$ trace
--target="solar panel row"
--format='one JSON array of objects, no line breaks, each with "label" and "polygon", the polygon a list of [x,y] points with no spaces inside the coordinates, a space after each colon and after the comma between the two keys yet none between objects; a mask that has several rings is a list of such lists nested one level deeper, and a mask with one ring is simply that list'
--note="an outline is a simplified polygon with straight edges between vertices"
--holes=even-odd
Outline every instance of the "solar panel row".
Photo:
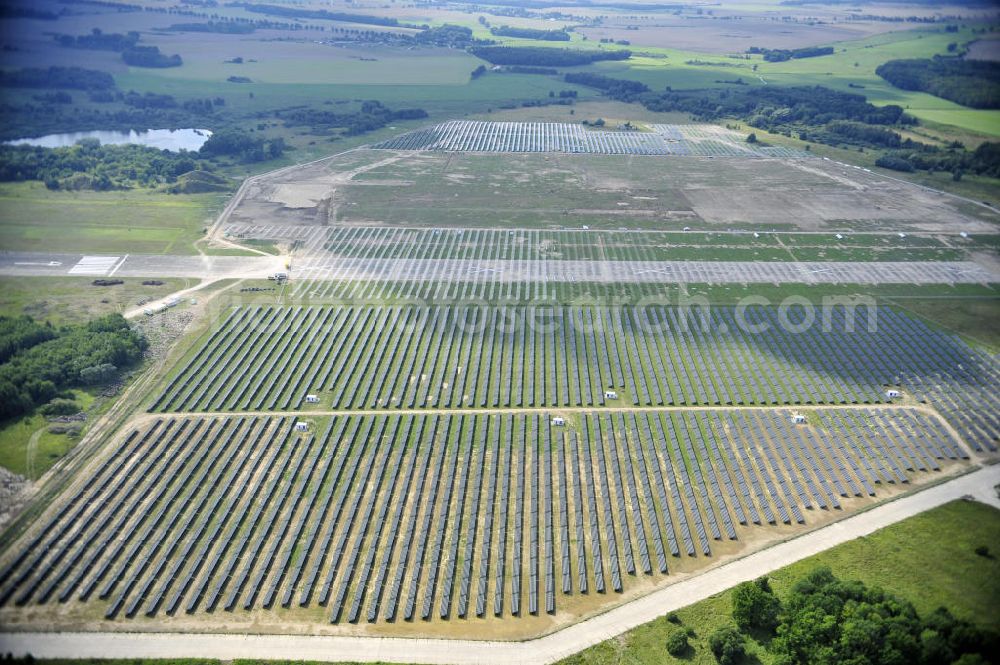
[{"label": "solar panel row", "polygon": [[776,522],[805,522],[808,512],[838,510],[884,486],[925,477],[964,457],[962,449],[939,421],[916,408],[852,407],[812,410],[807,426],[793,425],[787,409],[584,412],[568,427],[554,427],[542,414],[333,416],[317,436],[297,436],[291,419],[243,417],[158,419],[126,436],[64,502],[53,507],[1,574],[0,598],[22,604],[102,597],[108,618],[145,614],[271,608],[278,597],[286,607],[297,592],[300,606],[325,605],[331,621],[466,617],[474,594],[476,616],[484,616],[491,597],[494,615],[556,612],[561,594],[625,590],[631,577],[667,574],[671,557],[712,555],[712,546]]}]

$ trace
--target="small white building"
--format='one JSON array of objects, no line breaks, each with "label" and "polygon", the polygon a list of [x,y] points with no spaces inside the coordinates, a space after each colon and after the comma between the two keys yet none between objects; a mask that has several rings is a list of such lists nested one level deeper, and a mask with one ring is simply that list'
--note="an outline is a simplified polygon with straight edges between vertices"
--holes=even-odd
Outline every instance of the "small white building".
[{"label": "small white building", "polygon": [[792,415],[791,420],[792,424],[804,424],[807,422],[805,416],[801,414],[797,413]]},{"label": "small white building", "polygon": [[305,401],[308,403],[317,403],[320,401],[318,396],[314,394],[307,394],[305,397]]},{"label": "small white building", "polygon": [[901,392],[896,389],[888,389],[885,394],[887,398],[891,399],[895,399],[901,397]]},{"label": "small white building", "polygon": [[619,397],[616,391],[608,390],[607,389],[604,393],[604,398],[607,399],[613,399],[611,400],[618,399],[618,396]]},{"label": "small white building", "polygon": [[297,422],[295,425],[295,431],[302,432],[308,432],[308,423],[304,422]]},{"label": "small white building", "polygon": [[556,416],[558,417],[553,417],[551,423],[554,426],[564,426],[565,424],[565,418],[561,417]]}]

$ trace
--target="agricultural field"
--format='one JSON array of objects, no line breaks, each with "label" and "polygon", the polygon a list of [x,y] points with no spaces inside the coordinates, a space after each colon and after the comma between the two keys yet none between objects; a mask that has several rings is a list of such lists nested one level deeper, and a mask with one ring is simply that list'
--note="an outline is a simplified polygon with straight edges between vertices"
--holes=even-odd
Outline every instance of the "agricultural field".
[{"label": "agricultural field", "polygon": [[782,536],[800,524],[817,524],[962,465],[968,454],[935,418],[910,408],[815,411],[808,428],[791,425],[788,410],[717,410],[682,413],[579,413],[568,427],[550,426],[550,414],[333,416],[329,418],[157,417],[127,433],[33,530],[28,541],[0,572],[0,612],[7,626],[17,625],[20,617],[58,616],[65,623],[102,615],[139,628],[155,617],[161,626],[186,625],[192,616],[217,625],[291,623],[377,624],[375,630],[391,634],[420,621],[418,631],[449,635],[475,619],[507,636],[555,625],[643,589]]}]

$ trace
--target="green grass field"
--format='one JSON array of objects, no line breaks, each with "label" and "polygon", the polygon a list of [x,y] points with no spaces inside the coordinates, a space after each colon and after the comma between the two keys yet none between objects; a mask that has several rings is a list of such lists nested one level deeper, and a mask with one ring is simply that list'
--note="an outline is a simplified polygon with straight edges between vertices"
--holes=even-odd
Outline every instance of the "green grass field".
[{"label": "green grass field", "polygon": [[160,286],[144,286],[141,278],[123,278],[123,284],[105,287],[92,286],[93,277],[0,277],[0,315],[16,316],[26,314],[36,319],[49,321],[56,325],[79,323],[110,313],[120,313],[136,307],[140,299],[159,299],[173,292],[194,286],[199,280],[191,278],[163,278]]},{"label": "green grass field", "polygon": [[[967,502],[954,502],[886,528],[872,535],[841,545],[770,574],[772,586],[779,597],[784,596],[795,581],[817,566],[829,566],[836,576],[880,587],[911,601],[920,613],[927,613],[939,606],[945,606],[955,615],[994,630],[1000,628],[1000,561],[997,557],[985,558],[974,554],[975,547],[985,545],[995,552],[1000,546],[1000,511],[982,504]],[[710,665],[716,662],[707,645],[707,638],[715,629],[730,623],[731,599],[728,591],[676,612],[684,627],[692,627],[697,635],[691,641],[695,654],[682,660],[671,657],[664,648],[666,638],[676,627],[661,618],[584,651],[563,661],[564,665],[608,665],[626,662],[634,664],[686,663]],[[759,642],[749,639],[750,662],[771,663],[772,657]]]},{"label": "green grass field", "polygon": [[962,335],[972,342],[985,347],[995,352],[1000,348],[1000,295],[983,298],[922,298],[919,294],[909,297],[888,298],[887,302],[897,307],[931,322],[936,325]]},{"label": "green grass field", "polygon": [[[50,426],[45,417],[39,414],[34,414],[14,420],[0,422],[0,466],[35,481],[39,478],[77,443],[80,437],[69,434],[55,433],[48,431]],[[73,390],[74,398],[83,410],[87,410],[94,402],[94,396],[83,390]]]},{"label": "green grass field", "polygon": [[85,253],[196,254],[193,243],[202,237],[204,231],[229,194],[174,195],[141,190],[118,192],[52,192],[39,182],[0,184],[0,246],[11,251],[80,252]]}]

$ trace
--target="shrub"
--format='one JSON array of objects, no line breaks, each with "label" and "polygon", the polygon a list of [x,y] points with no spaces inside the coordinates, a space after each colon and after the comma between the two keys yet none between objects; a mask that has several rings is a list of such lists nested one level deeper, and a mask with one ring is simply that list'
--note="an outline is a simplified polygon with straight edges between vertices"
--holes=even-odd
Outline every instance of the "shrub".
[{"label": "shrub", "polygon": [[912,172],[915,170],[913,165],[911,162],[904,158],[892,155],[883,155],[876,160],[875,164],[880,167],[903,172]]},{"label": "shrub", "polygon": [[690,648],[687,631],[683,630],[677,630],[668,637],[666,643],[666,650],[671,656],[679,657],[685,654]]},{"label": "shrub", "polygon": [[46,416],[70,415],[78,413],[80,409],[79,405],[72,399],[56,398],[39,408],[39,413]]},{"label": "shrub", "polygon": [[733,613],[733,618],[740,630],[744,632],[757,629],[772,632],[778,624],[781,607],[780,601],[771,592],[765,577],[758,581],[742,583],[735,588],[732,595]]},{"label": "shrub", "polygon": [[735,627],[726,626],[718,629],[710,635],[708,640],[711,651],[720,665],[737,665],[746,655],[744,638]]}]

